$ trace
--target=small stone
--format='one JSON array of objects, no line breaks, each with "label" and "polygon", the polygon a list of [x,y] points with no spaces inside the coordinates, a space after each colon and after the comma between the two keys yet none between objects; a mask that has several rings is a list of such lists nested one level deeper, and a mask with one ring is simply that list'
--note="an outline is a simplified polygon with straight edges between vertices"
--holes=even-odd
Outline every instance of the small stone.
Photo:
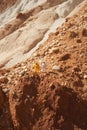
[{"label": "small stone", "polygon": [[87,75],[85,73],[84,78],[85,79],[87,79]]},{"label": "small stone", "polygon": [[7,88],[5,88],[1,90],[5,93],[8,93],[9,91],[9,89]]},{"label": "small stone", "polygon": [[27,95],[27,98],[30,98],[30,95]]},{"label": "small stone", "polygon": [[51,60],[55,59],[53,58],[55,57],[51,56]]},{"label": "small stone", "polygon": [[81,43],[81,39],[77,39],[77,43]]},{"label": "small stone", "polygon": [[59,31],[57,31],[56,30],[55,35],[58,35],[59,33]]},{"label": "small stone", "polygon": [[82,31],[82,36],[87,36],[87,29],[85,27]]},{"label": "small stone", "polygon": [[63,28],[63,31],[67,30],[65,29],[67,28]]},{"label": "small stone", "polygon": [[26,71],[24,70],[20,72],[20,75],[23,76],[25,75]]},{"label": "small stone", "polygon": [[25,14],[21,13],[19,13],[16,17],[16,19],[21,19],[25,20],[27,17]]},{"label": "small stone", "polygon": [[48,54],[47,50],[44,55],[46,56]]},{"label": "small stone", "polygon": [[54,90],[55,89],[55,85],[53,84],[52,84],[48,87],[52,89],[50,90]]},{"label": "small stone", "polygon": [[35,57],[37,57],[37,52],[32,55]]},{"label": "small stone", "polygon": [[82,59],[83,55],[82,54],[79,55]]},{"label": "small stone", "polygon": [[22,69],[26,69],[26,66],[23,66]]},{"label": "small stone", "polygon": [[49,54],[54,53],[58,53],[59,51],[59,49],[55,47],[51,49],[50,48]]},{"label": "small stone", "polygon": [[0,76],[0,80],[1,79],[5,78],[5,76]]},{"label": "small stone", "polygon": [[64,61],[69,59],[70,58],[70,54],[66,53],[67,54],[63,54],[60,58],[61,61]]},{"label": "small stone", "polygon": [[60,65],[58,66],[59,65],[54,65],[52,68],[52,70],[55,70],[60,71],[61,69]]},{"label": "small stone", "polygon": [[78,34],[76,32],[72,31],[71,31],[69,35],[70,38],[75,38]]},{"label": "small stone", "polygon": [[0,76],[0,83],[2,83],[7,84],[8,82],[8,81],[7,77],[2,76],[1,78]]},{"label": "small stone", "polygon": [[77,66],[76,66],[72,69],[76,72],[77,72],[81,71],[79,67]]},{"label": "small stone", "polygon": [[[11,81],[11,79],[12,78],[8,77],[8,81]],[[13,76],[11,75],[10,75],[11,77]]]}]

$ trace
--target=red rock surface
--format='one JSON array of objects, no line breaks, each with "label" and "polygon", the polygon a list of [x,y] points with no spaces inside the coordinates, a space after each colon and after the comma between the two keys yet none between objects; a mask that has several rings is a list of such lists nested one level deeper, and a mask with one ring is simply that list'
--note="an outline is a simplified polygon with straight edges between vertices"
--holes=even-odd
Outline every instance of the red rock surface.
[{"label": "red rock surface", "polygon": [[[87,5],[84,6],[79,12],[70,18],[67,18],[65,23],[61,27],[57,29],[56,33],[51,34],[45,44],[41,45],[39,49],[33,54],[31,58],[26,61],[16,65],[8,70],[0,70],[0,126],[0,130],[87,130]],[[36,73],[33,69],[33,63],[38,62],[40,60],[44,60],[46,64],[45,72]],[[57,70],[55,67],[53,66],[57,66]]]},{"label": "red rock surface", "polygon": [[17,0],[7,0],[9,1],[5,0],[1,0],[0,3],[0,13],[7,9],[9,7],[13,5],[13,3],[14,5]]}]

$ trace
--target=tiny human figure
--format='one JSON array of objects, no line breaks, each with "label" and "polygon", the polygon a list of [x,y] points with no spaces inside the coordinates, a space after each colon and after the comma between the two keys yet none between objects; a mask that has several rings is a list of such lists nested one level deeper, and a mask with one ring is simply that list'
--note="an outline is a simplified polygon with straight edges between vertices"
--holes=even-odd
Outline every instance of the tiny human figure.
[{"label": "tiny human figure", "polygon": [[36,64],[35,62],[34,67],[35,72],[39,73],[41,70],[40,66],[37,62]]},{"label": "tiny human figure", "polygon": [[44,72],[45,72],[46,68],[46,66],[45,62],[42,62],[41,65],[41,71]]}]

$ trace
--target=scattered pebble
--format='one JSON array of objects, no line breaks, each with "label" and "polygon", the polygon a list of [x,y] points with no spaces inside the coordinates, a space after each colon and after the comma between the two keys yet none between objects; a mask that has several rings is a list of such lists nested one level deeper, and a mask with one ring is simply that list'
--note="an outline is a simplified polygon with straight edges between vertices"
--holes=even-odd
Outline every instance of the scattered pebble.
[{"label": "scattered pebble", "polygon": [[84,78],[85,79],[87,79],[87,75],[85,73]]},{"label": "scattered pebble", "polygon": [[1,90],[5,93],[8,93],[9,91],[9,89],[8,88],[4,88]]},{"label": "scattered pebble", "polygon": [[60,65],[54,65],[52,68],[52,70],[55,70],[60,71],[61,69]]}]

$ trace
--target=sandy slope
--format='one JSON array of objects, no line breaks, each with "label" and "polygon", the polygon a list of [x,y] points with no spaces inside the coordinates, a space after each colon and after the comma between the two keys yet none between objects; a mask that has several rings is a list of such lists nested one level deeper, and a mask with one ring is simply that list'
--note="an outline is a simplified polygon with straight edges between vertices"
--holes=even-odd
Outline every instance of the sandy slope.
[{"label": "sandy slope", "polygon": [[[0,130],[87,130],[87,1],[85,0],[80,6],[78,11],[76,11],[72,17],[68,17],[61,27],[57,28],[56,32],[51,34],[46,42],[38,48],[38,50],[28,59],[24,62],[20,63],[9,69],[4,69],[0,70]],[[42,65],[40,61],[45,61],[46,67],[44,73],[43,71],[37,72],[33,67],[33,63],[38,62],[42,69]]]},{"label": "sandy slope", "polygon": [[46,1],[46,0],[41,1],[43,0],[36,1],[34,0],[30,1],[32,0],[24,0],[26,1],[22,0],[17,0],[16,4],[9,8],[4,12],[0,15],[0,22],[1,20],[0,24],[1,26],[6,23],[8,23],[8,21],[9,21],[14,18],[15,18],[18,13],[27,11],[34,8],[35,7],[39,6],[40,5]]},{"label": "sandy slope", "polygon": [[[45,1],[40,0],[36,1],[32,0],[32,1],[27,0],[23,1],[24,0],[18,0],[16,4],[10,8],[8,9],[0,15],[0,21],[1,25],[0,38],[1,38],[0,43],[0,67],[10,67],[16,64],[17,63],[29,58],[33,51],[35,51],[38,47],[35,46],[40,42],[41,45],[48,37],[49,31],[50,33],[49,29],[51,29],[51,33],[53,31],[60,25],[64,22],[64,18],[81,2],[84,0],[75,1],[73,0],[69,0],[64,2],[64,0],[56,1],[58,0],[53,1],[49,1],[43,0]],[[44,38],[44,39],[41,43],[41,41]],[[61,3],[60,5],[58,4]],[[5,23],[5,27],[4,25]]]}]

